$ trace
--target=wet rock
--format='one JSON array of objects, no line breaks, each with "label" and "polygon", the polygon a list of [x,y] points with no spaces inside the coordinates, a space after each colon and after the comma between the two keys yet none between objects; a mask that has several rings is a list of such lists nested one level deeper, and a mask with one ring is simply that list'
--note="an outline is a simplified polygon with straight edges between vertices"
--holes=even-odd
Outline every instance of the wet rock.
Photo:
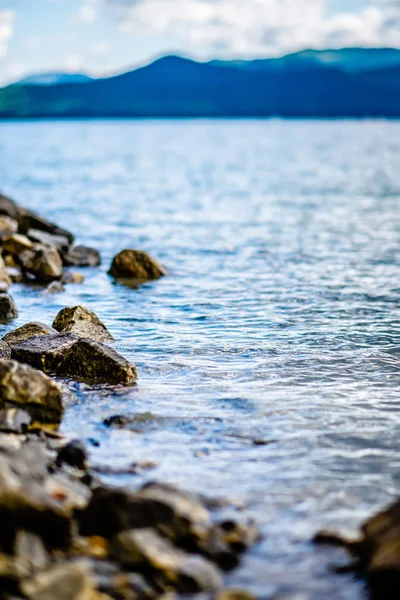
[{"label": "wet rock", "polygon": [[29,364],[48,373],[54,374],[60,377],[70,378],[92,382],[128,385],[134,384],[137,378],[135,365],[130,363],[110,347],[86,338],[81,338],[71,332],[65,332],[56,335],[36,337],[31,338],[13,348],[12,355],[15,359]]},{"label": "wet rock", "polygon": [[363,524],[360,539],[350,540],[330,532],[321,532],[315,536],[314,541],[318,544],[326,544],[345,548],[353,556],[353,561],[350,565],[337,569],[338,572],[349,572],[353,571],[367,580],[372,600],[394,600],[400,597],[400,501],[397,501],[385,510],[374,516]]},{"label": "wet rock", "polygon": [[118,561],[129,566],[141,566],[165,577],[166,581],[172,584],[180,591],[187,593],[193,593],[201,591],[211,591],[219,588],[222,583],[220,574],[214,565],[203,557],[192,554],[188,554],[176,548],[167,540],[151,529],[125,531],[117,535],[113,544],[113,554]]},{"label": "wet rock", "polygon": [[101,265],[101,260],[100,253],[96,249],[79,245],[72,247],[64,257],[64,264],[68,266],[91,266],[93,267]]},{"label": "wet rock", "polygon": [[131,420],[129,417],[122,415],[114,415],[105,419],[104,418],[103,424],[107,427],[123,427],[129,424]]},{"label": "wet rock", "polygon": [[18,222],[22,216],[23,210],[17,203],[4,195],[0,194],[0,214],[10,217]]},{"label": "wet rock", "polygon": [[11,357],[11,348],[9,344],[4,340],[0,338],[0,359],[10,359]]},{"label": "wet rock", "polygon": [[61,420],[63,412],[63,390],[61,386],[42,373],[25,364],[21,364],[12,360],[0,360],[0,409],[19,408],[29,413],[33,421],[41,424],[57,426]]},{"label": "wet rock", "polygon": [[81,470],[87,470],[87,460],[88,458],[85,446],[80,440],[73,440],[61,448],[57,454],[56,463],[57,466],[61,466],[63,463]]},{"label": "wet rock", "polygon": [[5,215],[0,215],[0,235],[5,234],[16,233],[18,230],[18,222],[14,219]]},{"label": "wet rock", "polygon": [[81,273],[72,271],[64,271],[62,278],[62,282],[65,284],[81,284],[84,282],[85,278]]},{"label": "wet rock", "polygon": [[140,282],[159,278],[162,276],[166,275],[167,271],[154,259],[145,252],[140,250],[126,249],[128,250],[124,250],[114,257],[112,264],[108,273],[115,278],[126,279],[134,279]]},{"label": "wet rock", "polygon": [[27,233],[27,237],[31,240],[37,243],[44,245],[52,246],[56,247],[58,251],[62,254],[68,252],[70,245],[69,239],[65,236],[51,234],[44,231],[34,229],[30,229]]},{"label": "wet rock", "polygon": [[[57,334],[57,331],[51,327],[39,322],[30,322],[6,334],[2,339],[3,343],[5,342],[12,348],[22,342],[35,336],[44,336],[48,335]],[[11,350],[10,354],[9,359],[11,356]]]},{"label": "wet rock", "polygon": [[95,590],[93,581],[90,570],[87,564],[83,562],[71,562],[69,563],[55,566],[48,570],[39,574],[34,578],[23,582],[21,588],[26,597],[31,600],[108,600]]},{"label": "wet rock", "polygon": [[9,408],[7,409],[0,409],[0,431],[4,432],[20,434],[26,433],[32,423],[32,419],[30,415],[24,410],[13,408]]},{"label": "wet rock", "polygon": [[99,342],[109,342],[115,340],[108,331],[106,327],[100,320],[94,312],[82,306],[77,306],[72,308],[65,308],[60,311],[53,322],[53,328],[60,332],[72,332],[83,337],[89,338]]},{"label": "wet rock", "polygon": [[53,281],[46,287],[47,288],[43,291],[48,294],[55,294],[60,293],[65,291],[65,288],[61,281]]},{"label": "wet rock", "polygon": [[50,281],[60,279],[62,275],[62,261],[58,250],[53,246],[47,246],[40,244],[35,244],[24,235],[16,234],[3,239],[3,248],[5,252],[11,255],[23,271],[34,275],[40,281]]},{"label": "wet rock", "polygon": [[16,233],[3,239],[3,252],[8,253],[14,257],[17,257],[21,254],[28,251],[34,252],[35,245],[29,238],[24,235]]},{"label": "wet rock", "polygon": [[12,282],[10,275],[7,270],[3,257],[0,254],[0,288],[2,292],[4,292],[8,289]]},{"label": "wet rock", "polygon": [[8,294],[4,293],[0,293],[0,322],[8,322],[18,317],[18,311],[14,302],[13,298]]}]

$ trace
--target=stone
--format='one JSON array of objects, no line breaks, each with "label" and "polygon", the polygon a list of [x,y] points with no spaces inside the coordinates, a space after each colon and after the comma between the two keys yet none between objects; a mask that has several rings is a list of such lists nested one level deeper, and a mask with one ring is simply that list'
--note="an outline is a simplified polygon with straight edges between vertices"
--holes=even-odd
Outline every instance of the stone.
[{"label": "stone", "polygon": [[0,338],[0,359],[10,359],[11,357],[11,348],[9,344],[4,340]]},{"label": "stone", "polygon": [[8,322],[18,317],[18,311],[15,304],[13,298],[9,294],[5,293],[0,293],[0,322]]},{"label": "stone", "polygon": [[65,284],[81,284],[83,283],[85,279],[84,275],[78,272],[70,271],[64,271],[62,278],[62,282]]},{"label": "stone", "polygon": [[34,369],[28,365],[19,363],[15,361],[2,359],[0,363],[0,409],[17,408],[25,410],[31,417],[33,422],[48,426],[58,426],[61,420],[63,412],[63,388],[40,371]]},{"label": "stone", "polygon": [[39,244],[34,244],[30,239],[23,235],[19,234],[13,234],[3,240],[3,248],[4,252],[11,254],[16,262],[24,272],[31,273],[40,281],[50,281],[60,279],[62,275],[62,261],[59,252],[54,246],[50,246]]},{"label": "stone", "polygon": [[48,570],[37,574],[36,577],[23,581],[21,587],[24,594],[29,600],[101,600],[103,595],[97,592],[95,589],[90,569],[87,564],[82,561],[77,561],[54,566]]},{"label": "stone", "polygon": [[162,276],[166,275],[167,271],[156,260],[149,256],[146,252],[139,250],[126,249],[122,251],[114,257],[113,261],[108,273],[115,278],[126,279],[134,279],[138,281],[146,281],[160,278]]},{"label": "stone", "polygon": [[0,287],[2,292],[4,292],[8,289],[12,282],[10,275],[7,270],[3,257],[0,254]]},{"label": "stone", "polygon": [[66,236],[51,234],[41,230],[29,229],[27,233],[27,237],[34,242],[44,245],[52,246],[56,247],[58,251],[62,254],[68,252],[70,245],[69,239]]},{"label": "stone", "polygon": [[[7,344],[11,348],[32,337],[37,336],[41,336],[52,335],[57,334],[57,331],[51,327],[39,322],[30,322],[8,333],[2,338],[2,342]],[[10,354],[7,358],[11,358],[11,349]]]},{"label": "stone", "polygon": [[216,595],[215,600],[257,600],[255,596],[247,591],[243,590],[235,589],[225,589]]},{"label": "stone", "polygon": [[[23,276],[19,267],[13,266],[7,266],[6,269],[12,283],[21,283],[23,279]],[[13,258],[9,254],[6,258],[8,259]]]},{"label": "stone", "polygon": [[22,562],[26,565],[28,565],[31,571],[43,570],[49,566],[50,561],[50,557],[40,537],[37,535],[27,531],[19,530],[17,532],[14,547],[14,553],[18,562]]},{"label": "stone", "polygon": [[18,222],[14,219],[5,215],[0,215],[0,233],[3,234],[16,233],[18,230]]},{"label": "stone", "polygon": [[135,365],[130,363],[110,347],[86,338],[81,338],[71,332],[65,332],[49,336],[33,337],[12,348],[12,355],[15,359],[29,364],[48,373],[61,377],[76,379],[90,382],[129,385],[134,384],[137,378]]},{"label": "stone", "polygon": [[118,561],[125,565],[146,567],[165,577],[166,581],[184,593],[194,593],[202,591],[212,591],[218,589],[222,584],[220,573],[214,565],[202,556],[186,553],[176,548],[166,539],[161,537],[155,530],[148,528],[137,530],[124,531],[117,535],[113,543],[113,554]]},{"label": "stone", "polygon": [[51,294],[55,294],[60,293],[65,291],[65,287],[61,281],[52,281],[46,288],[43,293]]},{"label": "stone", "polygon": [[64,257],[64,264],[68,266],[82,266],[80,267],[88,266],[95,267],[101,265],[101,260],[100,253],[96,249],[79,245],[71,248],[68,252]]},{"label": "stone", "polygon": [[0,409],[0,432],[6,432],[10,433],[21,434],[26,433],[32,423],[32,418],[29,413],[24,410],[16,408],[10,408],[6,409]]},{"label": "stone", "polygon": [[14,257],[18,257],[22,253],[28,251],[34,252],[35,245],[27,236],[17,233],[16,233],[3,239],[3,251],[10,254]]},{"label": "stone", "polygon": [[80,440],[73,440],[69,442],[59,450],[56,460],[56,465],[60,466],[64,464],[83,470],[87,470],[87,460],[88,458],[85,446]]},{"label": "stone", "polygon": [[60,332],[72,332],[78,335],[100,342],[109,342],[115,340],[108,331],[106,327],[100,320],[94,312],[82,306],[76,306],[72,308],[65,308],[60,311],[53,322],[53,328]]}]

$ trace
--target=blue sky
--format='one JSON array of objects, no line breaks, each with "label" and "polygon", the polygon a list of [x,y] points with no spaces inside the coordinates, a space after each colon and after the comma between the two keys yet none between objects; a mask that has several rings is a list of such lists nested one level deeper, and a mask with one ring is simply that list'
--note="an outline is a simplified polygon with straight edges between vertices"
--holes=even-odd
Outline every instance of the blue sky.
[{"label": "blue sky", "polygon": [[166,53],[177,52],[202,59],[213,57],[247,57],[276,55],[308,47],[338,47],[354,45],[400,47],[400,0],[0,0],[0,84],[14,80],[28,73],[44,72],[57,70],[74,72],[81,71],[96,75],[124,70]]}]

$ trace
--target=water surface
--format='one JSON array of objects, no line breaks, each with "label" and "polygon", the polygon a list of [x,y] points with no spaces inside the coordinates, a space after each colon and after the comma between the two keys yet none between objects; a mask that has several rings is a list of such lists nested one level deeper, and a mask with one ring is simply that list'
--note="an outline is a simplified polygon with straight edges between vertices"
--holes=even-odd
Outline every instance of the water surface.
[{"label": "water surface", "polygon": [[[101,121],[0,123],[0,189],[77,234],[78,241],[101,249],[103,267],[87,270],[83,286],[69,286],[64,294],[49,296],[39,290],[16,285],[11,289],[20,311],[20,318],[0,333],[33,319],[51,323],[59,308],[80,303],[96,311],[116,338],[116,348],[137,364],[140,379],[137,388],[113,393],[75,385],[78,400],[68,408],[63,426],[66,435],[99,440],[100,447],[90,446],[93,461],[99,465],[125,469],[133,462],[152,459],[159,467],[137,476],[123,475],[109,477],[110,482],[134,487],[148,479],[163,479],[212,496],[233,498],[247,505],[242,515],[257,517],[265,538],[246,558],[242,567],[228,578],[235,584],[249,586],[263,598],[302,600],[360,600],[366,597],[361,583],[331,574],[330,565],[346,560],[341,551],[315,549],[308,541],[320,527],[338,527],[351,534],[367,515],[399,495],[400,384],[400,211],[400,123],[381,121],[269,121]],[[105,274],[113,255],[126,246],[147,250],[169,268],[168,277],[135,290],[115,283]],[[112,414],[140,415],[134,430],[107,429],[101,422]],[[254,438],[271,443],[254,446]]]}]

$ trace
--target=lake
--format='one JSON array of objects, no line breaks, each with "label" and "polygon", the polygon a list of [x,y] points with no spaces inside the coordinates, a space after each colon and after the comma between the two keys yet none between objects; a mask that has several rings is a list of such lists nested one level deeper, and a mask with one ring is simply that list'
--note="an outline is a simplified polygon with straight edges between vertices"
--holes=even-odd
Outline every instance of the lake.
[{"label": "lake", "polygon": [[[62,430],[66,435],[86,439],[94,464],[125,469],[133,462],[154,460],[159,466],[138,475],[112,475],[108,482],[135,487],[150,478],[168,481],[213,497],[227,497],[244,504],[243,517],[252,516],[259,522],[264,537],[227,581],[252,588],[262,599],[297,600],[360,600],[366,598],[362,581],[332,574],[330,566],[348,561],[343,551],[315,548],[309,541],[317,530],[328,527],[354,534],[363,519],[399,495],[400,481],[400,210],[400,121],[184,121],[93,121],[0,123],[0,191],[75,233],[79,242],[99,248],[103,262],[100,269],[85,269],[85,284],[68,286],[64,294],[48,295],[33,287],[14,285],[11,291],[21,314],[12,324],[0,326],[0,334],[34,319],[50,324],[61,307],[82,304],[94,310],[116,338],[116,349],[137,364],[139,379],[136,389],[111,391],[73,384],[77,401],[68,406]],[[169,269],[169,276],[136,289],[114,283],[107,273],[112,257],[122,248],[145,249]],[[138,415],[133,429],[106,428],[102,420],[114,414]]]}]

